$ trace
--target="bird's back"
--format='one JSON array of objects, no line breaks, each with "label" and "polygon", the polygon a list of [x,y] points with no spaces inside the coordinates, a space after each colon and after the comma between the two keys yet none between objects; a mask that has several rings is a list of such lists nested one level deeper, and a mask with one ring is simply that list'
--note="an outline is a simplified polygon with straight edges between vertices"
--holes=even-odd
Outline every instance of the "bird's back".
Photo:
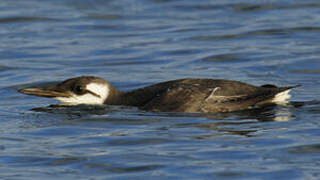
[{"label": "bird's back", "polygon": [[128,92],[123,95],[127,105],[139,106],[142,109],[148,111],[171,112],[203,112],[207,113],[220,112],[227,112],[246,109],[262,105],[268,103],[279,93],[291,88],[292,87],[284,88],[278,88],[274,86],[259,87],[236,81],[217,79],[181,79],[179,80],[167,81]]}]

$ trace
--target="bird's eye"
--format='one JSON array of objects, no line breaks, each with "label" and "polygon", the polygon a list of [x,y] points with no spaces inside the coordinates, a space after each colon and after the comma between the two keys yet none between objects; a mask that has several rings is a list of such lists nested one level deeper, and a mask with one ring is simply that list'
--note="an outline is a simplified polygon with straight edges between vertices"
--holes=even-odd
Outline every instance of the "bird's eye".
[{"label": "bird's eye", "polygon": [[80,95],[85,93],[85,89],[82,87],[84,86],[78,85],[76,87],[75,85],[74,91],[75,93]]}]

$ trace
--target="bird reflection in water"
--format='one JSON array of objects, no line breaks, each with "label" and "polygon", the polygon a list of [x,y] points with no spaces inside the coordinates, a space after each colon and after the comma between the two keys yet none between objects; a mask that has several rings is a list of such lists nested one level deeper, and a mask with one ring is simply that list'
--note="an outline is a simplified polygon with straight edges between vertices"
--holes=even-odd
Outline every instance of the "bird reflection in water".
[{"label": "bird reflection in water", "polygon": [[[143,122],[154,121],[149,118],[154,118],[168,119],[172,124],[169,128],[183,128],[194,127],[211,131],[211,133],[193,136],[190,138],[195,139],[204,139],[211,138],[215,136],[227,135],[254,136],[256,132],[261,130],[259,123],[263,122],[278,121],[282,122],[291,120],[295,118],[294,113],[296,109],[302,106],[317,103],[315,102],[304,103],[302,102],[292,102],[286,106],[281,106],[277,105],[254,109],[228,113],[214,113],[210,114],[200,113],[163,113],[147,112],[139,110],[138,108],[122,106],[98,105],[80,105],[74,106],[52,105],[45,107],[34,108],[32,111],[39,112],[43,112],[55,114],[65,114],[69,116],[71,115],[79,117],[90,117],[85,119],[91,119],[90,115],[98,115],[99,121],[108,121],[110,117],[103,115],[122,114],[130,113],[129,114],[126,118],[130,119],[130,114],[137,115]],[[199,118],[206,118],[207,120],[199,122],[197,121],[192,122],[192,117]],[[174,122],[176,118],[187,118],[186,122]],[[212,133],[213,130],[217,133]]]}]

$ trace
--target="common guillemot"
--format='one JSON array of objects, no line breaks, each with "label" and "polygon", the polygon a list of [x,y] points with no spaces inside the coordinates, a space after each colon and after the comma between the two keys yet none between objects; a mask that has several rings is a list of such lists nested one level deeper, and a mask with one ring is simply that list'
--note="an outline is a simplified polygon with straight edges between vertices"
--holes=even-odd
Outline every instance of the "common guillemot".
[{"label": "common guillemot", "polygon": [[52,98],[60,101],[66,105],[89,104],[96,105],[103,104],[114,105],[135,106],[145,111],[164,112],[198,112],[205,113],[228,112],[250,109],[275,104],[285,104],[290,97],[289,91],[298,86],[278,87],[271,85],[256,86],[237,81],[218,79],[193,79],[191,78],[168,81],[159,83],[127,92],[121,92],[114,87],[107,81],[101,78],[92,76],[82,76],[65,80],[59,84],[44,88],[42,87],[35,87],[20,89],[19,92],[30,95]]}]

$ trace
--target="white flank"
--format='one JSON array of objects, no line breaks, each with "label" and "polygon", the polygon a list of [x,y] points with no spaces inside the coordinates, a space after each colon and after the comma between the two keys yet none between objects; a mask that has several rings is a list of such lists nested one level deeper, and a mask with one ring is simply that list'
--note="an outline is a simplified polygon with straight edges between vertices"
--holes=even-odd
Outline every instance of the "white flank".
[{"label": "white flank", "polygon": [[288,103],[288,99],[292,98],[290,97],[292,96],[288,93],[292,90],[289,89],[289,90],[284,91],[277,94],[275,96],[271,101],[272,102],[280,105],[284,105]]},{"label": "white flank", "polygon": [[109,89],[108,85],[104,84],[96,83],[91,83],[86,86],[86,89],[100,96],[101,97],[98,97],[90,93],[87,93],[83,95],[72,94],[72,96],[67,98],[65,97],[59,97],[53,98],[60,101],[64,104],[68,105],[87,104],[103,104],[106,98],[108,97],[109,93]]}]

